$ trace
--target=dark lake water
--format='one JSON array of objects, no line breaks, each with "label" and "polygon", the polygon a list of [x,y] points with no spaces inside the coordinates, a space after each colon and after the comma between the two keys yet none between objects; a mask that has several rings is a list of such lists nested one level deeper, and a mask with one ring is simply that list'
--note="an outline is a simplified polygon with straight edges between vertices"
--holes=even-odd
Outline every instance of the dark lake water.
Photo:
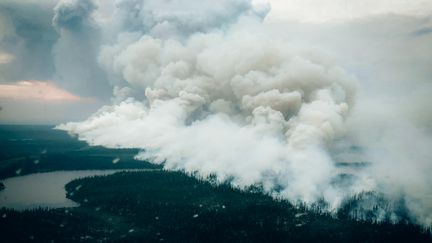
[{"label": "dark lake water", "polygon": [[0,191],[0,207],[14,208],[20,210],[41,207],[53,208],[78,206],[76,203],[66,198],[65,184],[75,179],[98,175],[107,175],[122,171],[156,169],[154,165],[143,161],[134,160],[137,150],[126,149],[120,150],[108,149],[100,147],[93,147],[70,136],[65,131],[53,130],[54,126],[14,125],[0,125],[0,180],[5,186],[5,190]]},{"label": "dark lake water", "polygon": [[39,173],[15,177],[4,180],[5,189],[0,192],[0,207],[6,207],[21,210],[42,207],[54,208],[65,207],[71,207],[78,206],[78,204],[66,198],[66,192],[64,188],[65,184],[75,179],[85,177],[99,175],[107,175],[115,173],[118,170],[90,170],[88,171],[60,171],[43,173]]}]

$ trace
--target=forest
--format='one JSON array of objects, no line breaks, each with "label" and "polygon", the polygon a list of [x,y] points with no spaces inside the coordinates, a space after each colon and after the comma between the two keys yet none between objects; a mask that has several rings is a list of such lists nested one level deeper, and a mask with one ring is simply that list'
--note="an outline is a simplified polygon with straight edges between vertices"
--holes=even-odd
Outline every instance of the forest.
[{"label": "forest", "polygon": [[160,166],[143,161],[138,161],[133,158],[139,151],[135,149],[109,149],[98,146],[90,146],[86,143],[71,137],[66,133],[52,129],[52,126],[17,126],[9,125],[7,126],[0,126],[0,179],[40,172],[45,172],[63,170],[81,170],[124,169],[139,169],[160,168]]},{"label": "forest", "polygon": [[11,242],[25,242],[31,239],[41,242],[127,242],[270,242],[431,242],[430,232],[413,225],[402,222],[397,224],[377,223],[366,220],[356,220],[343,213],[334,215],[322,212],[319,207],[309,208],[302,206],[294,206],[288,202],[274,199],[263,194],[255,188],[248,191],[242,191],[225,184],[219,185],[191,177],[181,172],[154,171],[144,172],[122,172],[107,176],[99,176],[74,180],[66,185],[67,197],[80,203],[80,207],[50,210],[39,209],[20,212],[4,209],[0,209],[0,224],[1,234]]},{"label": "forest", "polygon": [[370,211],[362,214],[354,210],[367,197],[380,197],[371,193],[356,196],[346,201],[342,209],[332,214],[325,211],[326,204],[319,204],[309,207],[300,204],[295,206],[285,200],[278,200],[262,193],[260,187],[252,187],[244,192],[227,184],[218,184],[211,178],[201,180],[180,171],[176,172],[162,170],[160,166],[133,159],[138,150],[128,149],[110,149],[99,147],[93,147],[49,126],[0,126],[0,180],[7,178],[39,172],[66,170],[152,168],[159,169],[154,171],[122,172],[107,176],[96,176],[72,181],[65,186],[68,198],[79,203],[80,207],[51,209],[42,208],[20,211],[0,208],[0,232],[3,242],[198,242],[346,242],[432,242],[430,232],[403,220],[396,224],[387,222],[380,223],[373,221],[374,208]]}]

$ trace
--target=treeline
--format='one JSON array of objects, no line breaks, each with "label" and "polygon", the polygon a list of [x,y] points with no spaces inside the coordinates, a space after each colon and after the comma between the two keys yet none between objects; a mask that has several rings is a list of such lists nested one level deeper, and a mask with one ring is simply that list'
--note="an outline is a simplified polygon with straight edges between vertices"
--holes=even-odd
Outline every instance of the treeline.
[{"label": "treeline", "polygon": [[129,226],[133,231],[125,236],[128,240],[139,239],[150,239],[156,241],[162,240],[172,242],[306,242],[431,242],[430,234],[415,226],[407,224],[376,223],[365,221],[359,221],[346,217],[337,218],[328,214],[316,213],[320,208],[310,211],[305,207],[295,207],[285,201],[277,201],[259,192],[246,192],[235,189],[227,185],[215,186],[205,181],[201,181],[177,172],[152,171],[154,172],[135,172],[119,173],[109,176],[100,176],[75,180],[66,185],[68,197],[80,203],[84,207],[91,208],[122,219],[123,223]]},{"label": "treeline", "polygon": [[46,172],[60,170],[86,170],[93,169],[97,170],[110,169],[150,169],[161,168],[161,166],[144,161],[138,161],[133,158],[139,151],[123,150],[111,150],[103,148],[95,147],[89,149],[86,151],[73,151],[56,154],[49,153],[37,155],[27,155],[20,158],[3,161],[0,161],[0,179],[16,176],[40,172]]},{"label": "treeline", "polygon": [[159,168],[161,167],[144,161],[134,160],[134,156],[140,151],[136,149],[109,149],[97,146],[90,146],[84,142],[71,137],[66,133],[62,131],[52,130],[52,127],[46,126],[0,126],[0,179],[39,172],[45,172],[59,170],[111,169],[130,169]]},{"label": "treeline", "polygon": [[0,208],[0,232],[3,242],[174,242],[431,242],[430,233],[408,224],[381,224],[353,220],[347,217],[337,218],[328,214],[316,213],[320,210],[318,204],[314,210],[310,210],[303,206],[295,207],[285,201],[277,201],[261,193],[256,189],[246,192],[235,189],[226,184],[217,186],[208,182],[195,179],[178,172],[150,171],[146,172],[123,172],[108,176],[100,176],[75,180],[66,185],[67,197],[81,203],[80,207],[54,210],[40,209],[19,212]]}]

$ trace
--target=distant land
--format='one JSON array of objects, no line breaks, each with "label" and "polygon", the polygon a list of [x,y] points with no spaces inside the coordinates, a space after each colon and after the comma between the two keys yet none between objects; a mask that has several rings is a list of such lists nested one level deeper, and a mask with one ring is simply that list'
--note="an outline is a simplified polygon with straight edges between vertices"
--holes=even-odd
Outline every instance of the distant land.
[{"label": "distant land", "polygon": [[[334,215],[321,212],[319,206],[312,208],[301,206],[294,206],[284,200],[276,200],[261,193],[259,188],[241,191],[226,184],[220,185],[207,181],[198,180],[181,172],[172,172],[161,170],[136,172],[123,172],[105,176],[97,176],[75,180],[66,184],[67,197],[79,203],[80,207],[49,209],[39,209],[19,211],[4,208],[0,209],[0,233],[4,242],[197,242],[432,242],[431,233],[414,225],[403,223],[395,224],[385,223],[377,223],[352,219],[345,209]],[[136,150],[115,150],[98,147],[91,147],[60,131],[53,130],[51,126],[4,126],[0,127],[0,178],[4,179],[39,172],[66,170],[112,169],[132,168],[137,169],[149,168],[160,169],[160,167],[147,162],[133,160]]]}]

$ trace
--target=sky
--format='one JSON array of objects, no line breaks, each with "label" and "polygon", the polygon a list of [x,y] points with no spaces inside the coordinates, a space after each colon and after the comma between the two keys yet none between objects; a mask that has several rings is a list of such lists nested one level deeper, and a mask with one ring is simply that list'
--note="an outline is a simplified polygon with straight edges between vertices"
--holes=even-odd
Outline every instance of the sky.
[{"label": "sky", "polygon": [[312,0],[271,0],[272,8],[273,9],[268,18],[269,21],[274,21],[295,20],[303,22],[310,22],[321,23],[335,21],[351,21],[358,18],[370,18],[376,15],[396,14],[414,16],[431,15],[432,2],[427,0],[380,0],[376,1],[372,0],[324,0],[320,1]]},{"label": "sky", "polygon": [[[113,2],[102,0],[27,0],[23,1],[1,0],[0,8],[0,124],[55,124],[57,129],[64,130],[91,144],[114,148],[137,148],[141,151],[135,158],[161,164],[168,170],[181,170],[202,178],[213,176],[218,182],[228,182],[240,189],[259,184],[267,194],[286,199],[293,203],[303,202],[310,206],[324,200],[330,212],[337,211],[350,196],[365,192],[378,193],[361,201],[359,212],[381,221],[408,220],[426,227],[432,226],[431,155],[432,137],[432,44],[432,2],[423,0],[303,0],[226,0],[214,1],[192,0],[117,0]],[[366,162],[367,166],[345,167],[337,164]]]},{"label": "sky", "polygon": [[[85,118],[103,104],[109,104],[113,85],[98,67],[100,64],[93,58],[86,58],[84,53],[96,57],[96,53],[88,54],[88,49],[98,53],[91,43],[86,46],[69,46],[75,50],[64,53],[62,45],[67,45],[66,34],[62,37],[62,31],[52,25],[52,20],[57,0],[45,0],[41,1],[31,0],[20,1],[2,0],[0,6],[0,102],[0,123],[42,123],[55,124],[71,120],[79,120]],[[312,46],[325,45],[324,49],[334,54],[347,53],[351,55],[360,55],[360,60],[346,55],[338,57],[346,63],[364,61],[348,67],[357,75],[362,77],[376,75],[386,79],[393,78],[388,74],[381,74],[378,68],[371,64],[379,59],[384,62],[382,55],[394,55],[400,51],[399,47],[411,43],[415,53],[404,53],[404,57],[396,57],[400,62],[387,60],[383,65],[385,69],[402,68],[421,76],[428,76],[429,72],[418,67],[416,62],[429,61],[427,53],[422,53],[422,47],[414,47],[431,33],[432,26],[430,18],[432,10],[432,1],[424,0],[381,0],[377,1],[367,0],[327,0],[319,1],[309,0],[305,1],[293,0],[270,0],[271,10],[263,21],[270,25],[279,25],[278,29],[286,34],[288,41],[310,41]],[[109,21],[113,5],[111,1],[94,1],[98,9],[93,15],[100,25]],[[44,95],[34,95],[31,90],[22,88],[23,81],[37,84],[39,92],[48,93],[59,92],[56,99],[46,99]],[[346,39],[355,45],[343,43],[334,46],[331,34],[339,37],[336,39]],[[417,40],[402,39],[402,35],[410,36],[410,34],[418,36]],[[319,36],[326,36],[326,40],[319,44]],[[389,45],[379,45],[386,37]],[[372,47],[380,50],[366,51],[361,51]],[[255,3],[259,4],[267,1],[256,0]],[[84,35],[79,38],[96,38]],[[11,88],[16,92],[7,94]],[[397,39],[389,39],[397,34]],[[344,49],[343,53],[336,49]],[[290,33],[296,33],[295,37]],[[71,100],[71,96],[77,97]],[[25,107],[31,107],[30,111]]]}]

